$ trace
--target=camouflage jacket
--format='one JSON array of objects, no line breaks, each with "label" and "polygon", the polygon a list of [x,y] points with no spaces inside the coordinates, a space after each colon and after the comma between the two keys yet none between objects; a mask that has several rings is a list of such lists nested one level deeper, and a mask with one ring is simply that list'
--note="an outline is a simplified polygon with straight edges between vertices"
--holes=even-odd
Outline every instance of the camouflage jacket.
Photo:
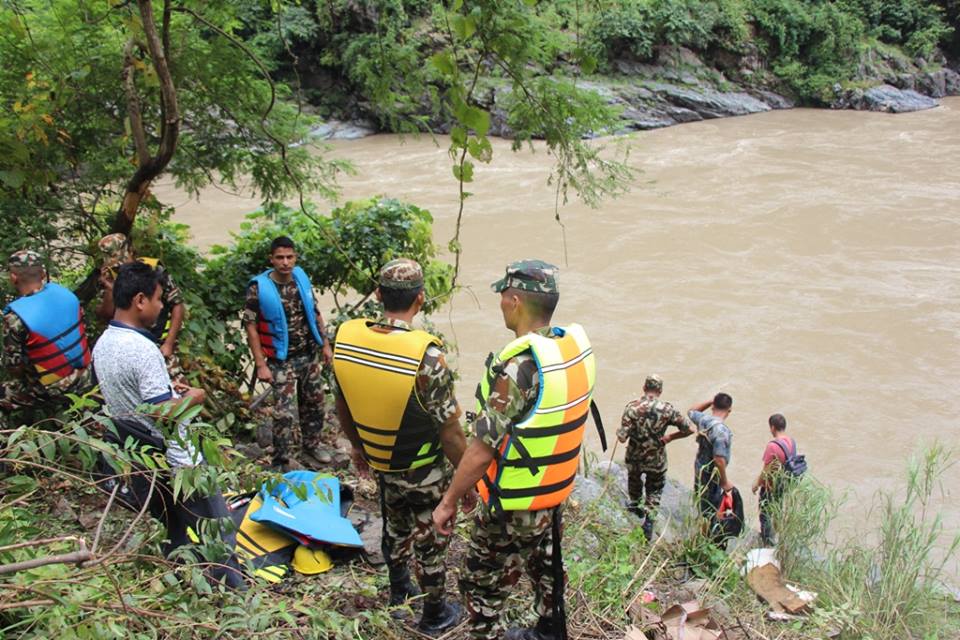
[{"label": "camouflage jacket", "polygon": [[[429,345],[425,353],[416,376],[415,387],[418,399],[434,420],[438,426],[461,415],[461,409],[456,399],[453,373],[448,366],[443,349],[435,345]],[[385,327],[396,327],[396,330],[412,330],[411,325],[404,321],[397,319],[381,318],[376,321],[386,331],[391,331]],[[336,394],[341,394],[334,375],[333,389]]]},{"label": "camouflage jacket", "polygon": [[[286,318],[288,330],[288,353],[293,355],[309,351],[315,344],[310,332],[306,317],[305,309],[300,297],[296,282],[292,280],[285,284],[275,283],[278,289]],[[260,318],[259,285],[255,282],[248,287],[242,318],[243,325],[256,324]],[[319,309],[314,293],[314,308]],[[320,326],[321,333],[324,328]]]},{"label": "camouflage jacket", "polygon": [[[501,365],[501,373],[491,382],[489,395],[473,425],[474,434],[477,439],[494,448],[498,447],[504,438],[510,435],[515,424],[520,422],[535,408],[540,384],[537,366],[532,352],[527,350],[509,359]],[[543,327],[534,332],[543,336],[551,336],[550,327]]]},{"label": "camouflage jacket", "polygon": [[618,433],[618,438],[628,438],[628,442],[625,462],[632,465],[657,470],[665,468],[667,460],[665,446],[661,441],[669,426],[676,426],[681,432],[692,433],[692,428],[681,412],[674,408],[673,405],[653,395],[645,395],[644,397],[630,402],[626,405]]}]

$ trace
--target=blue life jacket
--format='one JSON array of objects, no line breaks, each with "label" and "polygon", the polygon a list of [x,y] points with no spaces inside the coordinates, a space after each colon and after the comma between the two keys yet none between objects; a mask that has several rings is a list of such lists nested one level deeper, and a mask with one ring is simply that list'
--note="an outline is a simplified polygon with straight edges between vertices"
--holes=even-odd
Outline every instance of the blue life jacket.
[{"label": "blue life jacket", "polygon": [[42,385],[49,386],[90,364],[91,356],[87,343],[79,300],[72,292],[56,283],[48,283],[37,293],[19,298],[11,303],[4,309],[4,313],[16,313],[28,330],[26,352],[29,362],[35,367]]},{"label": "blue life jacket", "polygon": [[[266,357],[283,361],[287,359],[289,342],[287,320],[278,288],[269,275],[274,269],[269,269],[251,279],[250,283],[257,283],[260,312],[260,316],[257,326],[263,352]],[[306,319],[311,334],[318,345],[323,345],[323,339],[316,321],[316,310],[313,302],[312,285],[303,269],[298,266],[292,272],[305,312]]]}]

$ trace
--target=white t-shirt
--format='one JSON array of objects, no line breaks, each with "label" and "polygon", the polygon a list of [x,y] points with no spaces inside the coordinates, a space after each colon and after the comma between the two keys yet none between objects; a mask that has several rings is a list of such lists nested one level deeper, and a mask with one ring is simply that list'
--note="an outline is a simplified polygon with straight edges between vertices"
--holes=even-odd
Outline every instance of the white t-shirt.
[{"label": "white t-shirt", "polygon": [[[150,333],[112,320],[93,348],[94,369],[110,415],[116,417],[127,417],[136,420],[158,436],[162,435],[155,426],[154,420],[136,411],[138,406],[146,404],[157,404],[181,397],[173,389],[164,358]],[[171,438],[165,439],[167,446],[166,456],[170,467],[182,467],[203,463],[203,458],[189,441],[186,420],[178,425],[179,437],[184,440],[184,445]]]}]

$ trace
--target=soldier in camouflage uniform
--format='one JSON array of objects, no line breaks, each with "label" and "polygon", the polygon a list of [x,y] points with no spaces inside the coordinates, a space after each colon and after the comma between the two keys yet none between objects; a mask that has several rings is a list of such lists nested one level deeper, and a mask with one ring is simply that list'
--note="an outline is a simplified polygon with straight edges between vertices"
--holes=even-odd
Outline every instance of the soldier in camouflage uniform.
[{"label": "soldier in camouflage uniform", "polygon": [[149,331],[153,336],[167,364],[167,369],[172,381],[179,384],[186,384],[176,350],[178,339],[186,313],[186,309],[182,293],[162,263],[154,259],[143,257],[137,258],[128,237],[120,232],[104,236],[98,243],[101,260],[99,284],[102,290],[102,297],[96,313],[101,320],[110,321],[114,314],[114,306],[112,296],[112,288],[119,266],[138,260],[154,267],[161,277],[159,281],[162,291],[163,309],[156,324]]},{"label": "soldier in camouflage uniform", "polygon": [[[464,571],[460,579],[460,588],[468,609],[470,636],[477,639],[548,640],[554,637],[553,517],[562,505],[550,509],[493,512],[488,504],[481,504],[473,523]],[[458,503],[484,475],[504,439],[511,436],[514,425],[522,421],[535,408],[540,390],[538,367],[531,351],[526,350],[498,365],[500,372],[491,382],[490,391],[480,413],[473,422],[473,436],[449,489],[433,514],[434,526],[444,535],[452,532]],[[493,291],[501,294],[500,306],[506,326],[520,336],[533,332],[547,337],[551,336],[550,320],[559,298],[556,266],[537,260],[522,260],[508,265],[504,278],[492,284]],[[533,584],[534,608],[539,618],[535,629],[509,629],[503,636],[500,619],[509,592],[518,582],[525,568]]]},{"label": "soldier in camouflage uniform", "polygon": [[[628,442],[625,460],[628,472],[628,492],[630,503],[628,508],[643,521],[642,528],[648,540],[652,539],[654,524],[666,478],[667,466],[666,445],[673,440],[690,436],[694,432],[683,415],[669,403],[660,399],[663,383],[659,375],[648,375],[644,384],[644,397],[630,402],[626,406],[617,435],[620,442]],[[666,431],[669,426],[674,426],[679,430],[668,435]]]},{"label": "soldier in camouflage uniform", "polygon": [[[16,410],[37,408],[54,409],[65,402],[67,393],[85,393],[92,385],[89,366],[63,368],[60,372],[66,374],[53,381],[42,374],[30,356],[31,331],[24,319],[17,313],[17,303],[35,295],[42,295],[45,290],[54,286],[45,284],[46,275],[41,256],[33,251],[21,250],[11,255],[8,261],[11,282],[21,297],[3,310],[3,366],[13,379],[0,385],[0,410],[7,412]],[[83,359],[89,362],[89,352],[87,348],[82,320],[82,309],[78,309],[80,320],[75,332],[81,342]],[[49,368],[49,352],[40,357],[48,359],[38,366]],[[64,331],[75,321],[64,317]],[[63,315],[63,310],[50,308],[50,314]],[[62,296],[69,300],[72,294],[65,292]],[[79,308],[79,303],[73,295],[72,299]]]},{"label": "soldier in camouflage uniform", "polygon": [[[312,286],[303,270],[296,266],[297,254],[292,241],[284,236],[274,240],[271,246],[270,260],[272,267],[252,280],[247,291],[242,319],[254,359],[257,379],[272,385],[274,404],[272,409],[273,464],[277,467],[296,468],[300,466],[298,458],[305,452],[321,464],[329,464],[332,458],[320,443],[324,409],[322,366],[331,362],[332,349],[324,333],[324,323]],[[277,300],[276,309],[263,309],[264,301]],[[271,327],[268,316],[276,318],[276,325]],[[262,292],[261,287],[274,289]]]},{"label": "soldier in camouflage uniform", "polygon": [[[461,411],[454,392],[454,379],[441,346],[432,342],[426,349],[417,369],[412,394],[428,414],[446,457],[438,457],[423,466],[396,472],[377,471],[383,522],[382,550],[388,566],[391,590],[390,603],[394,607],[420,592],[410,580],[409,563],[416,556],[417,577],[425,595],[420,630],[430,635],[438,634],[458,623],[462,609],[456,604],[445,602],[445,557],[449,539],[433,529],[432,513],[448,486],[452,475],[450,463],[458,465],[466,444],[460,421]],[[399,335],[412,331],[411,323],[424,302],[424,285],[422,269],[416,261],[396,258],[381,269],[376,297],[384,304],[384,316],[370,326],[371,331],[384,335]],[[341,365],[342,351],[335,351],[336,399],[341,428],[353,444],[352,458],[359,474],[366,475],[369,468],[363,442],[340,384],[342,376],[363,376],[362,371],[346,369]],[[337,337],[340,346],[342,330]]]}]

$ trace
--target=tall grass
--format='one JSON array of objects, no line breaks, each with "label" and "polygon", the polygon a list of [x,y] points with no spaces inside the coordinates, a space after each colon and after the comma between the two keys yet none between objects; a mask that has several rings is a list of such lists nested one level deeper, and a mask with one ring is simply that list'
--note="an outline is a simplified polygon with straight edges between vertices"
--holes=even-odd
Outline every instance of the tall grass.
[{"label": "tall grass", "polygon": [[[833,497],[829,490],[813,481],[802,482],[787,493],[780,507],[774,509],[774,520],[781,543],[780,556],[787,577],[819,592],[818,611],[814,619],[823,626],[840,631],[840,639],[900,640],[907,638],[939,639],[956,637],[958,618],[941,589],[945,570],[960,548],[960,533],[945,531],[942,515],[933,508],[933,501],[943,495],[941,481],[945,471],[953,464],[951,452],[937,444],[910,460],[904,486],[899,490],[878,492],[862,526],[842,539],[829,543],[825,533],[843,503]],[[947,539],[944,549],[937,548],[945,535]]]}]

